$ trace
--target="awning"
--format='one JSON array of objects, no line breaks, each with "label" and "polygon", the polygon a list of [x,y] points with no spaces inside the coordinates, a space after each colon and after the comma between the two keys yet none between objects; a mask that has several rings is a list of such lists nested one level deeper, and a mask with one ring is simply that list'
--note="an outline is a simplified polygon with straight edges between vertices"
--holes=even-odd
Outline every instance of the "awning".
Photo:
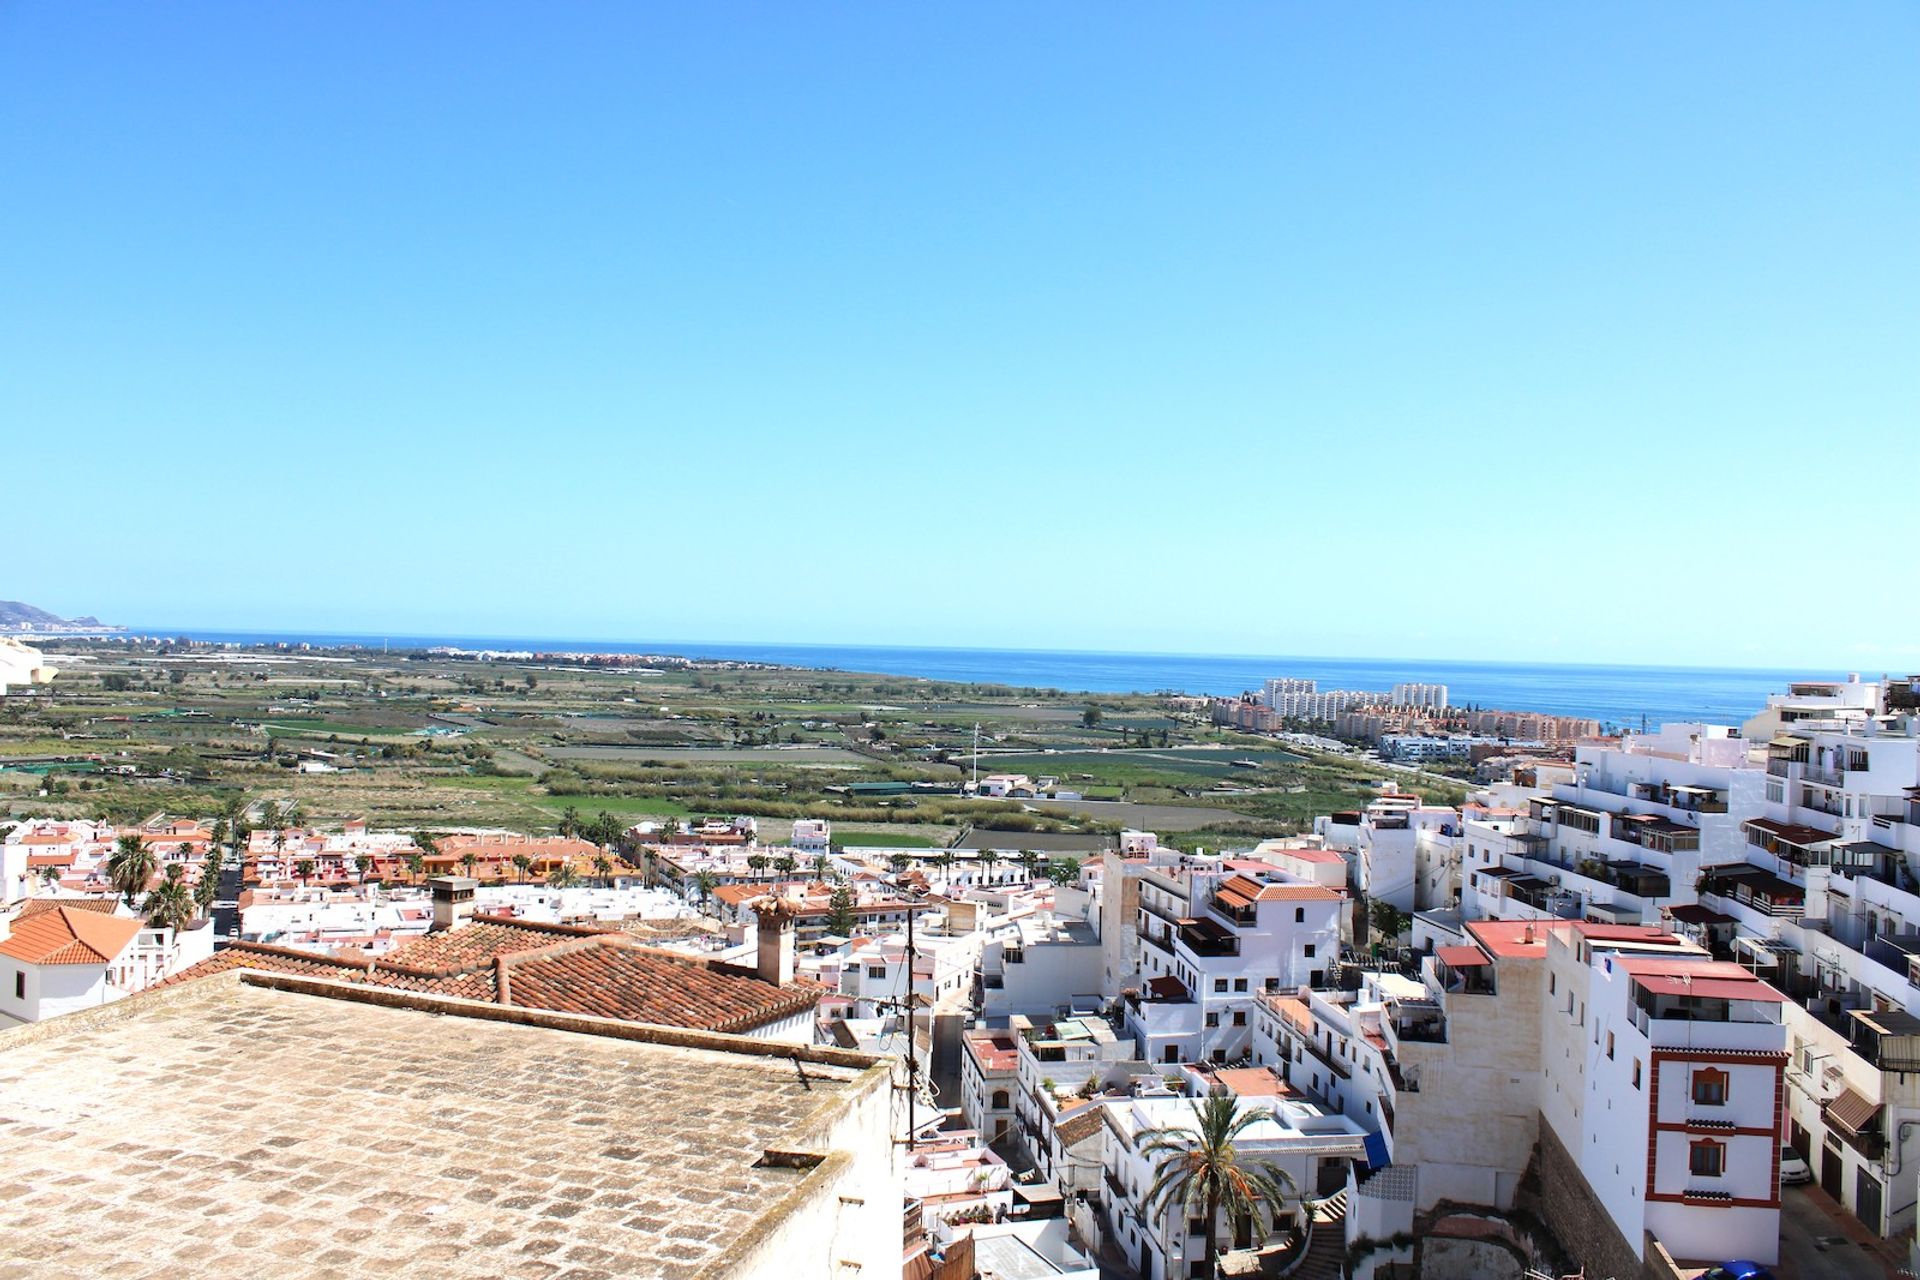
[{"label": "awning", "polygon": [[1829,1122],[1851,1136],[1856,1137],[1872,1129],[1883,1106],[1873,1102],[1848,1086],[1826,1106],[1826,1117]]},{"label": "awning", "polygon": [[1811,745],[1807,739],[1788,734],[1779,734],[1767,744],[1772,747],[1793,748],[1801,748]]},{"label": "awning", "polygon": [[1743,827],[1759,830],[1773,835],[1785,843],[1804,848],[1834,840],[1837,834],[1803,824],[1782,823],[1768,818],[1753,818],[1742,823]]},{"label": "awning", "polygon": [[1634,974],[1634,983],[1651,994],[1678,997],[1690,997],[1771,1003],[1784,1003],[1786,997],[1761,981],[1718,978],[1692,978],[1684,975],[1662,974]]},{"label": "awning", "polygon": [[1437,948],[1435,954],[1442,962],[1455,969],[1467,967],[1486,966],[1492,964],[1491,959],[1475,945],[1456,945]]},{"label": "awning", "polygon": [[1733,918],[1696,903],[1675,904],[1661,909],[1672,920],[1685,924],[1700,925],[1722,925],[1735,923]]}]

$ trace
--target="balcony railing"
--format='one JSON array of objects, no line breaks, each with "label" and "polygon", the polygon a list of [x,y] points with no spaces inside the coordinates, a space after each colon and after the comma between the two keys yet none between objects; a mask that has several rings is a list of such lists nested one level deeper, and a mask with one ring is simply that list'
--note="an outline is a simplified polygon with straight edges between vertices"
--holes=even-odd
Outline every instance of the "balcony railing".
[{"label": "balcony railing", "polygon": [[1830,769],[1818,768],[1809,764],[1804,766],[1801,771],[1801,777],[1803,781],[1824,786],[1837,787],[1844,785],[1844,772],[1838,768]]}]

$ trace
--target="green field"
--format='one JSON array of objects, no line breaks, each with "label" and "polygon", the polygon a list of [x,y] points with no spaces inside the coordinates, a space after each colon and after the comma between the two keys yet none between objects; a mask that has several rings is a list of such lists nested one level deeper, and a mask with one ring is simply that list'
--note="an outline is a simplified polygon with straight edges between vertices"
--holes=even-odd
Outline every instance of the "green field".
[{"label": "green field", "polygon": [[[762,819],[771,840],[797,817],[826,817],[847,845],[940,847],[972,823],[996,826],[995,843],[1017,849],[1024,834],[1101,839],[1132,820],[1253,838],[1297,829],[1311,812],[1363,803],[1368,779],[1350,763],[1279,752],[1270,741],[1233,737],[1156,696],[1064,695],[1040,690],[843,673],[707,665],[632,669],[478,660],[406,652],[232,653],[200,647],[176,656],[163,644],[129,641],[45,646],[62,673],[52,687],[0,699],[0,756],[104,757],[133,772],[46,778],[12,775],[0,789],[0,821],[30,815],[144,818],[157,812],[206,813],[237,796],[297,804],[321,825],[359,816],[378,826],[484,826],[551,831],[569,807],[588,818],[603,810],[623,818],[740,813]],[[923,794],[876,798],[827,789],[851,781],[954,782],[968,766],[975,724],[981,725],[982,771],[1048,775],[1112,806],[1036,806]],[[304,752],[326,750],[341,773],[297,773]],[[427,737],[414,731],[431,724],[468,724],[470,733]],[[1124,746],[1146,732],[1168,747]],[[1219,793],[1229,783],[1258,789],[1252,797]],[[1082,723],[1088,705],[1101,708],[1100,725]],[[1234,769],[1234,758],[1257,759],[1259,769]]]}]

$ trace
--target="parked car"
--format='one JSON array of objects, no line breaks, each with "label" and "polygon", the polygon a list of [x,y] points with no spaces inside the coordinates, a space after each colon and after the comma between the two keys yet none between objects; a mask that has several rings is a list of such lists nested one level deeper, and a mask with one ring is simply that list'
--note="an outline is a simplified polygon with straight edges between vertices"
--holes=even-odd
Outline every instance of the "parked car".
[{"label": "parked car", "polygon": [[1764,1265],[1748,1260],[1735,1260],[1722,1263],[1701,1273],[1699,1280],[1776,1280],[1773,1272]]},{"label": "parked car", "polygon": [[1792,1146],[1783,1146],[1780,1164],[1780,1180],[1782,1185],[1797,1185],[1809,1183],[1814,1179],[1808,1162]]}]

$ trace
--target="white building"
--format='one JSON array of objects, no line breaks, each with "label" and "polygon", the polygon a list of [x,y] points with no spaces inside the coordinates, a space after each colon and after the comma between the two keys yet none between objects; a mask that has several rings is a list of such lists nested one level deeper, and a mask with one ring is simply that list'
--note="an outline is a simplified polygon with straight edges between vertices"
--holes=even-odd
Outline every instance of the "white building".
[{"label": "white building", "polygon": [[1448,688],[1445,684],[1408,682],[1395,684],[1390,691],[1390,701],[1392,705],[1418,707],[1442,711],[1448,707]]},{"label": "white building", "polygon": [[1219,868],[1217,860],[1189,860],[1192,866],[1148,870],[1142,879],[1137,922],[1141,943],[1142,985],[1126,994],[1126,1019],[1140,1056],[1148,1061],[1226,1063],[1251,1053],[1251,1017],[1260,993],[1326,984],[1338,961],[1345,894],[1319,884],[1283,882],[1276,870],[1268,879]]},{"label": "white building", "polygon": [[[1151,1132],[1197,1131],[1195,1100],[1180,1096],[1143,1096],[1107,1104],[1109,1138],[1105,1148],[1105,1180],[1110,1192],[1106,1213],[1109,1238],[1145,1280],[1172,1280],[1199,1274],[1209,1224],[1191,1219],[1178,1200],[1156,1211],[1145,1204],[1157,1172],[1152,1158],[1142,1150]],[[1299,1188],[1318,1188],[1322,1161],[1346,1162],[1364,1157],[1364,1134],[1350,1118],[1328,1115],[1311,1105],[1279,1099],[1269,1102],[1249,1097],[1244,1105],[1265,1106],[1266,1116],[1247,1128],[1234,1141],[1241,1159],[1268,1162],[1285,1171]],[[1266,1241],[1235,1240],[1223,1218],[1219,1240],[1222,1250],[1243,1243],[1257,1247]],[[1293,1224],[1283,1216],[1274,1235],[1283,1234]]]},{"label": "white building", "polygon": [[16,1025],[106,1004],[149,987],[161,979],[213,954],[212,924],[204,920],[184,931],[153,927],[136,918],[40,900],[28,904],[16,918],[0,915],[0,1026]]},{"label": "white building", "polygon": [[10,686],[50,683],[55,677],[58,671],[45,663],[44,653],[13,638],[0,637],[0,695],[4,695]]}]

